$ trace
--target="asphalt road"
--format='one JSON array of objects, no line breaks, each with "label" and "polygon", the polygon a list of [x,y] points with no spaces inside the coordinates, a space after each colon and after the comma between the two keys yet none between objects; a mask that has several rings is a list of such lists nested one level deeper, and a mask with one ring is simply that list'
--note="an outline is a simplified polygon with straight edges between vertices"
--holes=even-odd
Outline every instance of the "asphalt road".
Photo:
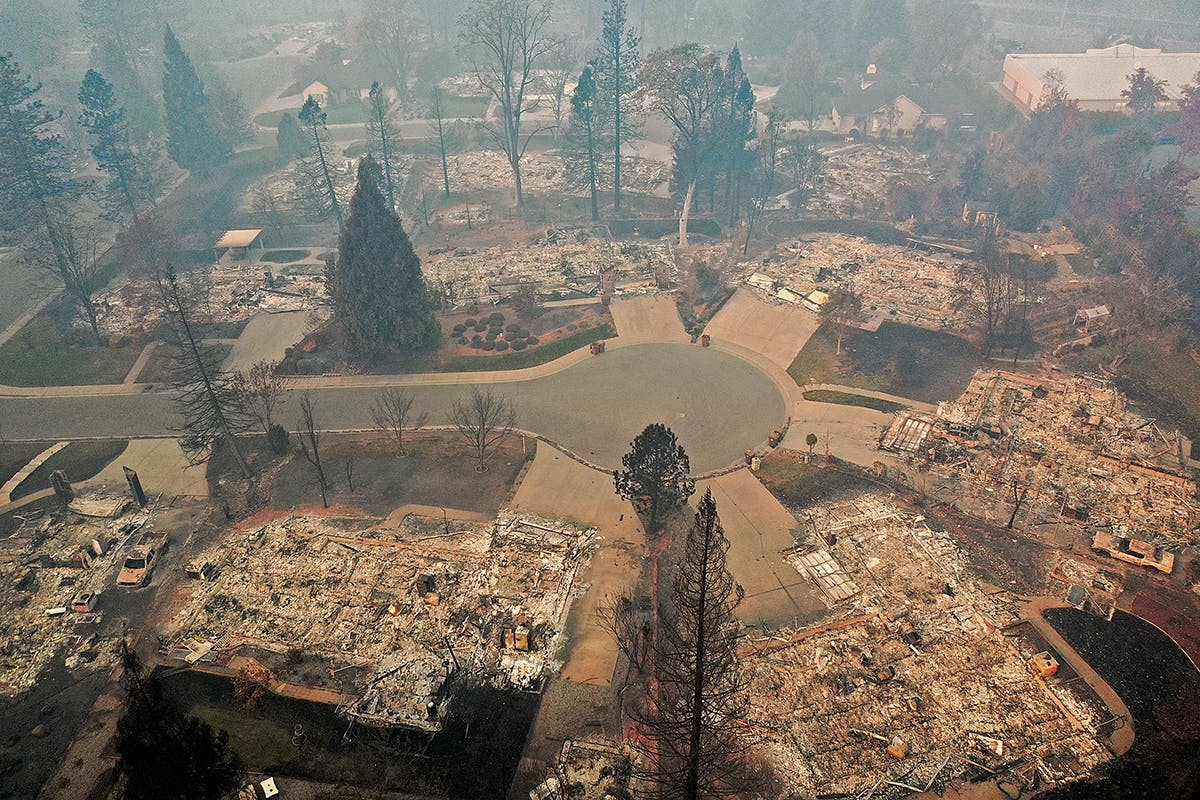
[{"label": "asphalt road", "polygon": [[[690,456],[694,473],[722,468],[739,459],[745,450],[764,442],[770,430],[786,421],[785,401],[772,379],[738,357],[690,344],[648,344],[615,349],[554,374],[529,380],[492,385],[492,390],[512,398],[519,408],[518,427],[544,436],[605,468],[617,467],[632,438],[650,422],[663,422],[673,429]],[[170,436],[179,423],[169,393],[129,395],[28,398],[0,398],[0,417],[5,437],[11,440]],[[379,387],[328,387],[310,390],[319,426],[326,430],[371,428],[373,424],[370,409]],[[407,387],[416,398],[415,409],[429,412],[430,424],[445,424],[453,401],[465,393],[468,384]],[[281,422],[293,426],[299,403],[290,397],[278,415]]]}]

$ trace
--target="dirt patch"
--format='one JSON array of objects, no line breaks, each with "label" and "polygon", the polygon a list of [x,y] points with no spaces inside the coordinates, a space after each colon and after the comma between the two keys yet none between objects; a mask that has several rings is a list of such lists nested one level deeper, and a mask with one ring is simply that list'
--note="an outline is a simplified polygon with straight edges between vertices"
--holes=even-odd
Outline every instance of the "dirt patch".
[{"label": "dirt patch", "polygon": [[979,353],[971,343],[957,336],[885,320],[876,331],[855,330],[843,340],[841,356],[837,355],[836,334],[829,325],[822,325],[808,341],[787,370],[799,385],[818,383],[842,384],[892,394],[925,402],[955,399],[962,393],[980,363]]},{"label": "dirt patch", "polygon": [[[399,506],[410,503],[467,510],[493,514],[508,502],[526,457],[532,458],[536,449],[532,440],[527,441],[523,455],[521,436],[512,436],[489,457],[489,469],[483,473],[474,472],[474,455],[457,435],[450,431],[418,432],[407,447],[408,455],[400,456],[393,445],[380,441],[376,435],[327,435],[323,441],[322,456],[330,486],[329,503],[358,507],[371,514],[384,515]],[[320,503],[320,493],[314,469],[300,454],[294,453],[275,476],[267,507],[277,509]],[[345,466],[352,460],[353,487],[351,492]]]}]

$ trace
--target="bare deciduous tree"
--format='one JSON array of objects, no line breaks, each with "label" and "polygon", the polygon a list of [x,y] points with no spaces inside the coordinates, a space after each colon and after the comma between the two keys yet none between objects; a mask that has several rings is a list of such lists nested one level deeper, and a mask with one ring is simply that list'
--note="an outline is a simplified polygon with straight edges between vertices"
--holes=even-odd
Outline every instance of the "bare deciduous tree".
[{"label": "bare deciduous tree", "polygon": [[698,44],[682,44],[672,48],[651,53],[644,63],[638,80],[645,104],[662,115],[674,128],[681,189],[684,194],[679,226],[679,246],[687,247],[687,225],[701,169],[707,158],[705,134],[722,95],[724,73],[716,52],[707,52]]},{"label": "bare deciduous tree", "polygon": [[76,303],[86,318],[94,336],[100,340],[94,295],[102,286],[99,267],[99,250],[100,234],[97,227],[66,214],[52,228],[57,242],[51,242],[46,231],[40,231],[33,238],[34,247],[27,248],[32,263],[61,285],[66,294]]},{"label": "bare deciduous tree", "polygon": [[238,372],[235,376],[243,405],[261,424],[265,435],[269,434],[275,410],[284,402],[286,393],[291,389],[292,379],[278,373],[279,361],[262,360],[252,365],[249,369]]},{"label": "bare deciduous tree", "polygon": [[486,457],[511,434],[516,423],[516,406],[508,397],[495,394],[490,390],[482,391],[477,387],[473,387],[469,396],[455,401],[451,411],[451,422],[455,429],[470,445],[478,459],[476,471],[481,472],[487,470]]},{"label": "bare deciduous tree", "polygon": [[547,30],[551,14],[551,0],[473,0],[459,21],[461,36],[470,51],[474,71],[480,84],[499,105],[498,125],[483,124],[484,128],[504,152],[512,170],[515,186],[515,201],[518,208],[524,207],[520,162],[533,136],[551,126],[542,126],[527,134],[522,134],[521,126],[529,92],[540,64],[553,50],[555,43]]},{"label": "bare deciduous tree", "polygon": [[315,417],[314,409],[311,397],[307,392],[301,397],[300,406],[301,416],[296,434],[300,444],[303,455],[313,468],[317,476],[322,499],[323,507],[328,508],[328,485],[320,452],[320,434]]},{"label": "bare deciduous tree", "polygon": [[414,396],[405,390],[390,387],[383,390],[372,405],[372,415],[376,428],[387,438],[395,443],[401,456],[406,454],[405,441],[405,431],[413,432],[425,426],[428,420],[428,413],[413,413]]},{"label": "bare deciduous tree", "polygon": [[823,320],[828,322],[835,328],[836,344],[836,354],[841,355],[843,342],[850,330],[862,317],[863,302],[860,296],[845,288],[838,288],[830,292],[827,300],[821,309],[821,316]]}]

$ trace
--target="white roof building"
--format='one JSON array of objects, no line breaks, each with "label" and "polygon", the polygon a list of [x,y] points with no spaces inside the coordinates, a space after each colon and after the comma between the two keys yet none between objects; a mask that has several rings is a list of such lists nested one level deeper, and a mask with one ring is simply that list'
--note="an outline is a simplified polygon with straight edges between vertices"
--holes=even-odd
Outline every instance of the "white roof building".
[{"label": "white roof building", "polygon": [[1166,80],[1167,107],[1173,107],[1181,96],[1180,87],[1193,82],[1200,69],[1200,53],[1166,53],[1159,49],[1139,48],[1130,44],[1119,44],[1104,49],[1090,49],[1083,53],[1043,54],[1014,53],[1006,55],[1001,86],[1005,93],[1029,110],[1036,109],[1048,96],[1050,89],[1048,74],[1058,74],[1067,95],[1078,101],[1080,109],[1088,111],[1105,111],[1124,110],[1128,100],[1120,94],[1129,87],[1129,75],[1143,67],[1156,79]]}]

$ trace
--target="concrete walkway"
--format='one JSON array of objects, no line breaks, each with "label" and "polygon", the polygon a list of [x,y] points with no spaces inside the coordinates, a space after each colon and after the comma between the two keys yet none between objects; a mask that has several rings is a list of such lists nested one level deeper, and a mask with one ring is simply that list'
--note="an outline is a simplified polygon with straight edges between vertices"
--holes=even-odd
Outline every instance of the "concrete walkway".
[{"label": "concrete walkway", "polygon": [[69,445],[70,441],[60,441],[42,451],[0,487],[0,501],[7,502],[11,499],[11,493],[31,474],[47,460],[52,456]]},{"label": "concrete walkway", "polygon": [[187,459],[175,438],[132,439],[124,452],[93,477],[78,484],[82,489],[103,488],[113,490],[123,494],[129,491],[123,468],[128,467],[136,471],[147,495],[207,497],[209,493],[205,465],[192,465]]},{"label": "concrete walkway", "polygon": [[130,386],[136,383],[138,378],[160,343],[158,340],[147,343],[130,369],[122,383],[125,386]]}]

